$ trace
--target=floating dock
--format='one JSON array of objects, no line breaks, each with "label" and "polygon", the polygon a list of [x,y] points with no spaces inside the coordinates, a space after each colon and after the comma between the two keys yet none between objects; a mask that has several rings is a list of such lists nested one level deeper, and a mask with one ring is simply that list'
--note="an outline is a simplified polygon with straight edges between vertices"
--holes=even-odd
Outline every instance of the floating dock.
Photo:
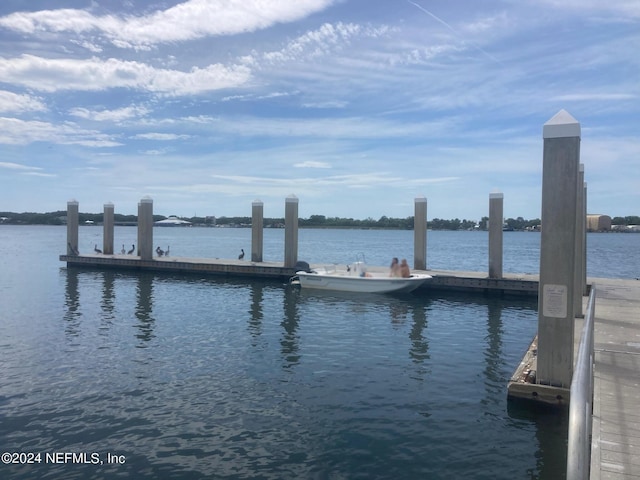
[{"label": "floating dock", "polygon": [[[82,255],[61,255],[59,260],[66,262],[67,266],[97,269],[113,269],[127,271],[143,271],[163,273],[194,274],[233,277],[244,277],[250,279],[267,279],[288,280],[297,271],[290,267],[285,267],[280,262],[255,262],[238,260],[179,257],[159,257],[148,260],[144,260],[137,256],[124,255],[84,254]],[[433,278],[419,289],[443,289],[451,291],[463,291],[486,294],[538,296],[538,276],[526,274],[505,274],[502,279],[490,278],[483,272],[467,272],[440,270],[413,270],[414,273],[430,274]],[[388,272],[387,267],[367,266],[371,272]],[[326,266],[313,264],[311,268],[320,269]]]}]

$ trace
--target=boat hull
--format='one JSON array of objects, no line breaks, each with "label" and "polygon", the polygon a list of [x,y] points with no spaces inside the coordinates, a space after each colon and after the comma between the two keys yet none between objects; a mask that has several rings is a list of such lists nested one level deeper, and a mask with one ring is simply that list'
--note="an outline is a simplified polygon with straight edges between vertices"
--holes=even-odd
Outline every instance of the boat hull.
[{"label": "boat hull", "polygon": [[362,277],[362,276],[318,273],[317,273],[297,272],[297,277],[302,288],[362,293],[377,293],[410,292],[418,288],[426,281],[432,277],[428,275],[413,275],[408,278],[373,276]]}]

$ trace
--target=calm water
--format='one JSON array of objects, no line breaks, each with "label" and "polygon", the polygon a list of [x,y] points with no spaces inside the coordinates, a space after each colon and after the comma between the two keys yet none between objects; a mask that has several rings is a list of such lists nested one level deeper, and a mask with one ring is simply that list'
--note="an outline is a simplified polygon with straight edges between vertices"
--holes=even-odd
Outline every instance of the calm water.
[{"label": "calm water", "polygon": [[[66,244],[66,228],[0,226],[0,363],[3,373],[0,383],[0,449],[4,452],[41,453],[42,464],[0,466],[0,478],[218,478],[313,479],[390,478],[556,479],[565,476],[566,422],[562,416],[527,411],[506,403],[506,384],[537,328],[536,302],[468,296],[350,296],[301,292],[277,282],[251,282],[68,269],[57,259]],[[345,263],[362,251],[370,264],[386,265],[391,255],[412,259],[412,232],[332,230],[300,230],[299,258],[312,262]],[[249,229],[169,229],[154,229],[154,243],[171,246],[172,256],[236,257],[240,249],[250,250]],[[431,268],[486,270],[486,232],[429,232],[428,264]],[[637,278],[640,235],[590,235],[590,257],[589,275]],[[505,237],[505,272],[537,272],[539,234],[507,233]],[[265,230],[265,261],[283,259],[283,230]],[[46,453],[83,452],[105,464],[47,463]],[[101,227],[82,227],[79,248],[86,253],[103,240]],[[130,245],[136,239],[136,228],[116,228],[116,243]],[[123,456],[124,464],[106,464],[108,454]]]}]

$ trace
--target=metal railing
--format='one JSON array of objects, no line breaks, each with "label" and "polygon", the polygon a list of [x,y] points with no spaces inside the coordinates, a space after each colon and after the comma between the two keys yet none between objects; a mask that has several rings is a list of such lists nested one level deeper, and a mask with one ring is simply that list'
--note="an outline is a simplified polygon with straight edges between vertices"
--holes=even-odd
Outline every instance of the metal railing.
[{"label": "metal railing", "polygon": [[594,379],[594,324],[596,291],[595,284],[592,284],[584,320],[575,368],[572,380],[570,394],[567,463],[567,480],[588,480],[590,473],[592,418],[592,408]]}]

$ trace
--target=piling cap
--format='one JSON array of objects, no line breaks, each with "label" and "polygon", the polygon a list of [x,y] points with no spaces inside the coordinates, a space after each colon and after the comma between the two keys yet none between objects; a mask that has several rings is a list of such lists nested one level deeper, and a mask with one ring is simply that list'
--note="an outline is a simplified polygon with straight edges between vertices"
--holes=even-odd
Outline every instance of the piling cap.
[{"label": "piling cap", "polygon": [[147,195],[148,196],[144,196],[141,200],[140,203],[153,203],[153,201],[151,197]]},{"label": "piling cap", "polygon": [[420,197],[415,197],[414,202],[417,203],[426,203],[427,201],[426,197],[422,196],[418,196]]},{"label": "piling cap", "polygon": [[298,203],[298,199],[299,200],[294,194],[290,194],[292,195],[287,196],[285,201],[287,202],[285,203]]},{"label": "piling cap", "polygon": [[543,129],[543,139],[551,138],[580,137],[581,135],[581,130],[580,123],[564,109],[560,110],[560,111],[544,124]]},{"label": "piling cap", "polygon": [[252,206],[263,206],[263,202],[259,199],[257,199],[252,202]]},{"label": "piling cap", "polygon": [[504,194],[503,193],[495,192],[494,193],[490,193],[490,199],[502,199],[504,198]]},{"label": "piling cap", "polygon": [[76,199],[72,199],[67,202],[67,205],[78,205],[79,203]]}]

